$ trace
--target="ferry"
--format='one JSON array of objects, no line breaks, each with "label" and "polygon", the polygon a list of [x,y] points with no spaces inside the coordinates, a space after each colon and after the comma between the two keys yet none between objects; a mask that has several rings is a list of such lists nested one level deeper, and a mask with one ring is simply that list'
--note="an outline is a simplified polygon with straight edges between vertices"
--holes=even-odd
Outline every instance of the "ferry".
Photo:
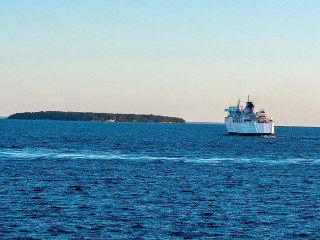
[{"label": "ferry", "polygon": [[248,135],[274,135],[274,123],[272,117],[268,116],[264,110],[265,109],[261,109],[257,112],[254,112],[254,104],[250,101],[250,97],[248,95],[248,100],[246,103],[246,107],[240,106],[241,100],[240,102],[240,98],[236,106],[231,106],[224,110],[229,113],[225,119],[225,123],[227,130],[229,134]]}]

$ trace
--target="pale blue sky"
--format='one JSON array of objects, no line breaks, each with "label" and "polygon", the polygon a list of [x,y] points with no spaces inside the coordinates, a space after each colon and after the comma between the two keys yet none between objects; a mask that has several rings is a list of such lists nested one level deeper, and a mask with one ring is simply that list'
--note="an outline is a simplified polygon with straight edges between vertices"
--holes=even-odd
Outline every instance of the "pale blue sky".
[{"label": "pale blue sky", "polygon": [[264,107],[269,114],[273,116],[277,124],[286,125],[301,125],[320,126],[320,113],[314,111],[319,108],[320,100],[320,1],[226,1],[186,1],[163,0],[159,1],[94,1],[26,1],[0,1],[0,115],[8,115],[15,112],[47,110],[59,110],[134,113],[150,113],[183,117],[188,121],[209,121],[222,122],[225,114],[223,108],[236,102],[239,97],[245,100],[247,94],[251,94],[257,108]]}]

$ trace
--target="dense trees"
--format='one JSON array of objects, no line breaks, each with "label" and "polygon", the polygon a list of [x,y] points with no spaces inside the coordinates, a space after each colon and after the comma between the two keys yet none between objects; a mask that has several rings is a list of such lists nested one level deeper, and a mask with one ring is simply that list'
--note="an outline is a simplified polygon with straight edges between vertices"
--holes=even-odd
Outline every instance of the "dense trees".
[{"label": "dense trees", "polygon": [[51,120],[74,121],[87,121],[120,122],[136,122],[159,123],[185,123],[185,119],[173,117],[164,116],[160,116],[149,114],[150,115],[138,114],[123,114],[103,113],[81,112],[72,112],[50,111],[42,111],[40,112],[33,112],[17,113],[9,116],[8,119],[14,119],[37,120]]}]

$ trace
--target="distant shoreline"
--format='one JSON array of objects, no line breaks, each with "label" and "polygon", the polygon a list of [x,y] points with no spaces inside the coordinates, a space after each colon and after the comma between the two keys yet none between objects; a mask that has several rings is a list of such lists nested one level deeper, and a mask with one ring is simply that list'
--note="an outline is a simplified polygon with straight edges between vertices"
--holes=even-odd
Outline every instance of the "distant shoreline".
[{"label": "distant shoreline", "polygon": [[[11,120],[15,120],[13,119],[20,120],[54,120],[56,119],[23,119],[11,117],[12,116],[16,115],[17,114],[13,114],[9,116],[2,116],[1,115],[0,120],[7,120],[5,119]],[[216,125],[214,124],[220,125],[225,123],[221,122],[186,122],[184,119],[181,120],[185,121],[183,124],[209,124]],[[320,128],[320,126],[316,126],[298,125],[277,125],[274,127],[301,127]],[[81,120],[56,120],[58,121],[83,121]],[[122,114],[125,115],[140,115],[138,114]],[[171,123],[169,122],[157,122],[160,123]],[[158,116],[156,115],[155,115],[149,114],[153,116]],[[168,117],[171,118],[176,118],[174,117]],[[148,115],[144,115],[146,116],[150,116]],[[176,119],[180,119],[182,118],[178,118]],[[110,121],[106,121],[104,122],[108,122]],[[144,116],[143,114],[142,115]]]},{"label": "distant shoreline", "polygon": [[162,116],[150,114],[133,114],[103,113],[81,112],[74,112],[52,111],[43,111],[39,112],[32,112],[16,113],[11,115],[6,119],[29,120],[45,120],[68,121],[84,121],[107,122],[129,122],[152,123],[174,123],[185,124],[186,122],[184,119],[176,117]]},{"label": "distant shoreline", "polygon": [[185,122],[188,124],[225,124],[222,122]]}]

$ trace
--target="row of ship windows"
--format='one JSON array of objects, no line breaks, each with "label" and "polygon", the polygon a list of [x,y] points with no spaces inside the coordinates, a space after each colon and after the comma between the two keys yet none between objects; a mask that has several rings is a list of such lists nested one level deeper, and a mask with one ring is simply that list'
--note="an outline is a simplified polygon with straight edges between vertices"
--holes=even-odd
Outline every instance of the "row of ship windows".
[{"label": "row of ship windows", "polygon": [[[243,120],[237,119],[233,119],[233,121],[231,122],[236,123],[243,123]],[[257,122],[262,123],[267,123],[270,122],[266,120],[262,121],[261,120]],[[247,122],[252,123],[251,121],[247,121]]]},{"label": "row of ship windows", "polygon": [[233,123],[242,123],[243,121],[239,119],[233,119]]}]

